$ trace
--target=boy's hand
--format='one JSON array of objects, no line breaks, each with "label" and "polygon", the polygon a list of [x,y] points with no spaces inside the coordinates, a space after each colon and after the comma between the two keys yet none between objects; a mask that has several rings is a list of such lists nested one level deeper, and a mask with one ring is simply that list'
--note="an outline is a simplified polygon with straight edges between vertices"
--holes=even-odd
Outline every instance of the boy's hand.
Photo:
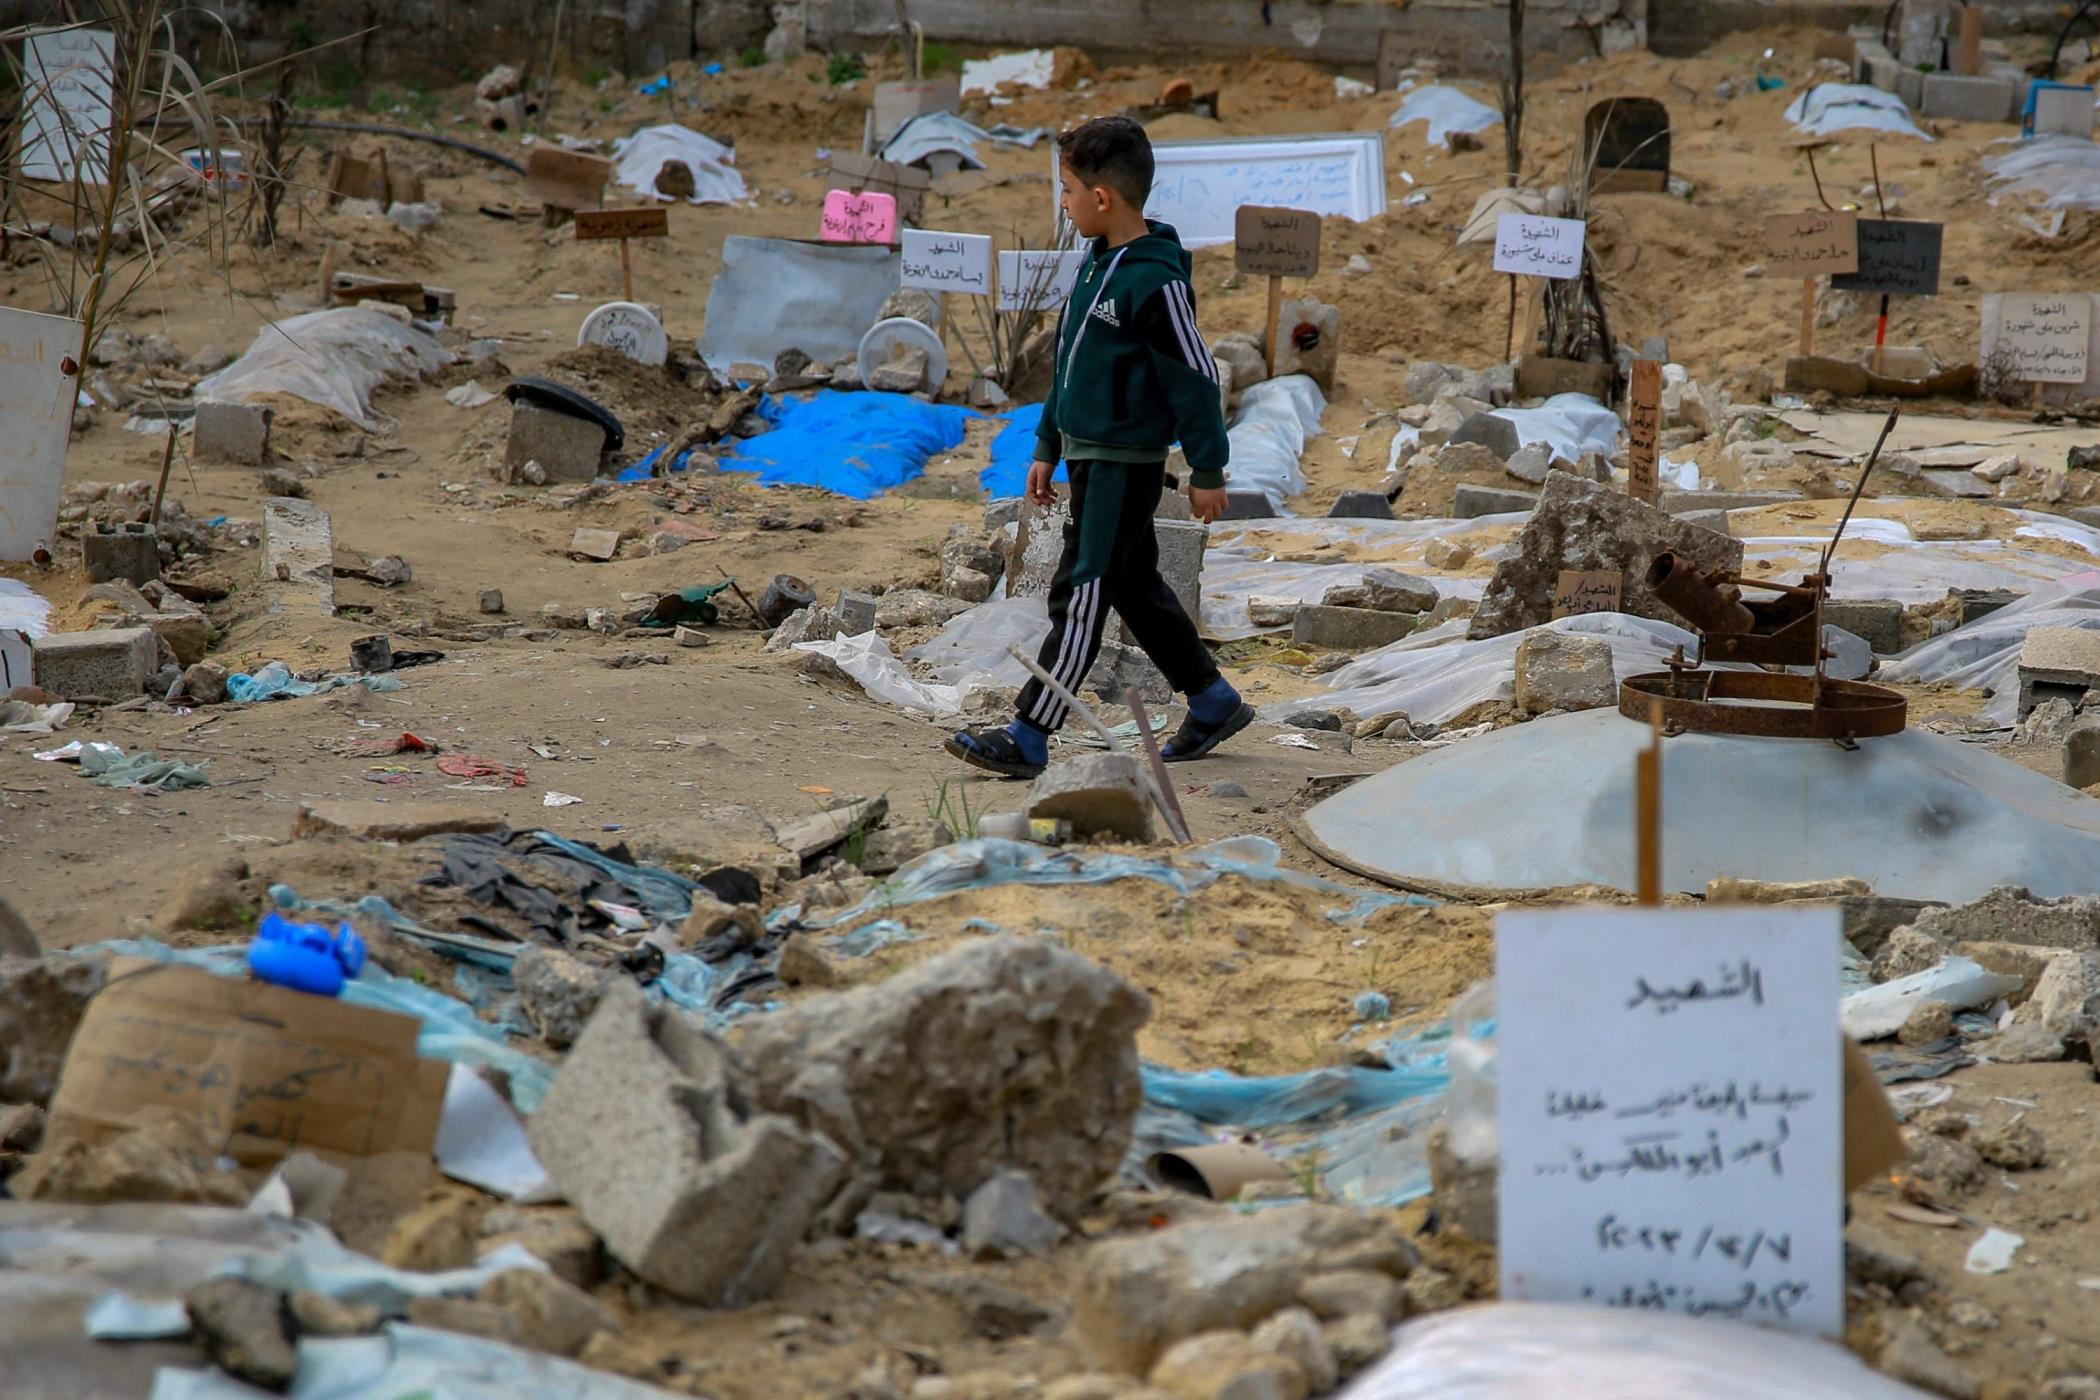
[{"label": "boy's hand", "polygon": [[1037,460],[1032,463],[1027,476],[1025,495],[1028,500],[1039,505],[1055,505],[1056,498],[1052,484],[1056,463]]},{"label": "boy's hand", "polygon": [[1188,490],[1191,512],[1194,517],[1206,524],[1212,523],[1222,516],[1227,507],[1227,492],[1222,488],[1200,488],[1192,485]]}]

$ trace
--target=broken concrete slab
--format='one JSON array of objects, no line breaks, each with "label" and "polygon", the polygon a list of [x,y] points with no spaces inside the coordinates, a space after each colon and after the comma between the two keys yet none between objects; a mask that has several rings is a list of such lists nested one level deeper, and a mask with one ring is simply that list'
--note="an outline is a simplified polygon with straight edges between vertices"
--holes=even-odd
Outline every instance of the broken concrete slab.
[{"label": "broken concrete slab", "polygon": [[1322,604],[1305,604],[1298,607],[1293,618],[1292,639],[1295,645],[1342,650],[1370,650],[1388,645],[1411,634],[1421,622],[1420,615],[1391,612],[1367,607],[1347,607]]},{"label": "broken concrete slab", "polygon": [[1823,620],[1826,625],[1838,627],[1866,641],[1876,655],[1895,655],[1903,650],[1904,604],[1898,600],[1882,599],[1826,599],[1823,604]]},{"label": "broken concrete slab", "polygon": [[1365,570],[1362,582],[1363,600],[1360,605],[1374,610],[1408,614],[1425,613],[1436,607],[1440,597],[1439,589],[1429,581],[1388,568],[1374,567]]},{"label": "broken concrete slab", "polygon": [[262,557],[262,577],[276,586],[268,589],[271,612],[334,616],[334,554],[331,522],[328,513],[309,501],[285,497],[270,497],[263,502],[264,535]]},{"label": "broken concrete slab", "polygon": [[1504,462],[1516,455],[1522,446],[1517,424],[1511,419],[1489,412],[1474,414],[1465,419],[1449,439],[1450,445],[1477,444],[1485,447]]},{"label": "broken concrete slab", "polygon": [[573,557],[598,562],[608,562],[617,556],[621,540],[621,532],[615,529],[579,527],[574,530],[567,552]]},{"label": "broken concrete slab", "polygon": [[547,408],[528,401],[513,402],[505,461],[514,479],[524,479],[519,472],[529,463],[539,464],[541,482],[589,482],[599,475],[607,439],[604,427],[592,420]]},{"label": "broken concrete slab", "polygon": [[1025,1167],[1035,1182],[1045,1211],[1071,1221],[1124,1159],[1142,1094],[1135,1034],[1150,1013],[1145,995],[1116,974],[1049,941],[1003,936],[975,939],[874,985],[818,996],[742,1024],[736,1043],[756,1077],[756,1102],[773,1111],[786,1113],[845,1148],[855,1165],[855,1187],[839,1204],[848,1217],[878,1188],[964,1199],[1005,1167]]},{"label": "broken concrete slab", "polygon": [[1683,626],[1685,620],[1654,597],[1643,581],[1656,555],[1669,550],[1709,576],[1741,571],[1744,544],[1728,536],[1690,526],[1625,494],[1564,472],[1554,471],[1511,554],[1498,565],[1473,616],[1468,636],[1477,640],[1550,622],[1559,575],[1563,570],[1618,572],[1626,577],[1619,611]]},{"label": "broken concrete slab", "polygon": [[2038,626],[2027,630],[2020,650],[2018,666],[2019,686],[2017,716],[2023,720],[2043,701],[2062,697],[2075,705],[2082,703],[2087,690],[2100,686],[2100,630],[2076,627]]},{"label": "broken concrete slab", "polygon": [[1394,518],[1391,506],[1383,492],[1374,490],[1347,490],[1342,492],[1329,510],[1327,519],[1373,519],[1390,520]]},{"label": "broken concrete slab", "polygon": [[32,672],[34,685],[71,700],[95,698],[116,703],[140,695],[158,668],[159,646],[154,632],[146,626],[45,634],[32,642]]},{"label": "broken concrete slab", "polygon": [[1140,843],[1153,839],[1152,811],[1139,758],[1125,752],[1087,754],[1054,763],[1032,782],[1027,800],[1030,817],[1069,820],[1077,837],[1108,835]]},{"label": "broken concrete slab", "polygon": [[1746,491],[1665,489],[1660,494],[1659,505],[1664,512],[1671,515],[1681,515],[1704,510],[1733,511],[1801,501],[1805,499],[1800,492],[1778,491]]},{"label": "broken concrete slab", "polygon": [[2100,951],[2100,896],[2079,895],[2050,899],[2038,898],[2024,887],[1999,886],[1968,903],[1923,911],[1911,925],[1947,948],[1966,941],[1994,941],[2060,949]]},{"label": "broken concrete slab", "polygon": [[485,833],[503,829],[503,817],[463,803],[429,802],[318,801],[301,804],[293,818],[292,840],[339,834],[360,840],[410,842],[443,833]]},{"label": "broken concrete slab", "polygon": [[274,413],[270,407],[255,404],[203,401],[196,404],[192,450],[198,462],[262,466],[269,460],[269,439]]},{"label": "broken concrete slab", "polygon": [[2096,1030],[2100,1030],[2100,952],[2067,952],[2051,960],[2036,982],[2030,1001],[2015,1014],[2020,1022],[2037,1025],[2074,1046],[2089,1045]]},{"label": "broken concrete slab", "polygon": [[528,1125],[528,1139],[543,1168],[614,1255],[645,1281],[703,1306],[742,1307],[770,1296],[820,1206],[837,1187],[846,1162],[833,1143],[776,1114],[754,1113],[733,1053],[667,1006],[652,1007],[632,981],[614,980]]},{"label": "broken concrete slab", "polygon": [[1476,519],[1486,516],[1535,510],[1540,498],[1537,494],[1509,489],[1463,484],[1455,488],[1453,502],[1453,517],[1459,519]]},{"label": "broken concrete slab", "polygon": [[963,1210],[962,1243],[966,1255],[979,1261],[1048,1254],[1068,1231],[1040,1208],[1033,1179],[1024,1171],[1010,1170],[996,1173],[967,1198]]},{"label": "broken concrete slab", "polygon": [[1535,716],[1554,710],[1574,711],[1617,706],[1618,694],[1610,644],[1605,639],[1540,629],[1527,633],[1515,651],[1514,691],[1518,710]]}]

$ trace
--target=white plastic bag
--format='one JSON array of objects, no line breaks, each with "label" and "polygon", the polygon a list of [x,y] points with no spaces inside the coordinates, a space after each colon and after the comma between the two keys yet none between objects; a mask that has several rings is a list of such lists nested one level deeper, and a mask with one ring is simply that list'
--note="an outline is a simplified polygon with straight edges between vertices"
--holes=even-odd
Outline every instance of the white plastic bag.
[{"label": "white plastic bag", "polygon": [[379,428],[383,423],[370,409],[371,391],[390,378],[419,378],[450,362],[452,357],[431,335],[373,310],[355,306],[334,308],[291,317],[264,328],[245,354],[222,370],[198,382],[193,395],[199,401],[242,402],[273,394],[288,394],[331,409],[364,428]]}]

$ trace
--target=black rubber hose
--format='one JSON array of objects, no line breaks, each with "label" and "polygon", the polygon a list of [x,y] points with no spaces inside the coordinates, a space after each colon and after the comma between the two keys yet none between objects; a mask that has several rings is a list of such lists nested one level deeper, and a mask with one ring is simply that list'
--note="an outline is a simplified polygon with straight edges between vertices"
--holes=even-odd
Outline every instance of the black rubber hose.
[{"label": "black rubber hose", "polygon": [[[347,132],[401,138],[439,145],[467,153],[521,175],[526,173],[523,165],[498,152],[445,135],[377,124],[325,121],[292,117],[285,122],[288,127]],[[235,119],[237,124],[244,126],[265,126],[270,118],[258,116]]]},{"label": "black rubber hose", "polygon": [[2061,30],[2051,54],[2047,78],[2053,81],[2058,76],[2061,52],[2064,46],[2068,41],[2072,28],[2093,9],[2095,0],[2088,0],[2077,8]]}]

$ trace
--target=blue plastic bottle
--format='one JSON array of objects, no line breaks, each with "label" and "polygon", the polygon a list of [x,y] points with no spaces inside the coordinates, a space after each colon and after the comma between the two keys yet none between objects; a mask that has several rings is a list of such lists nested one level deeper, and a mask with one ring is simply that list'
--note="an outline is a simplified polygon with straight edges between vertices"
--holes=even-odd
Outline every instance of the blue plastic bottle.
[{"label": "blue plastic bottle", "polygon": [[259,980],[322,996],[338,996],[346,980],[357,975],[365,962],[366,950],[361,938],[345,923],[332,933],[323,926],[296,923],[273,911],[262,918],[247,953],[248,968]]}]

